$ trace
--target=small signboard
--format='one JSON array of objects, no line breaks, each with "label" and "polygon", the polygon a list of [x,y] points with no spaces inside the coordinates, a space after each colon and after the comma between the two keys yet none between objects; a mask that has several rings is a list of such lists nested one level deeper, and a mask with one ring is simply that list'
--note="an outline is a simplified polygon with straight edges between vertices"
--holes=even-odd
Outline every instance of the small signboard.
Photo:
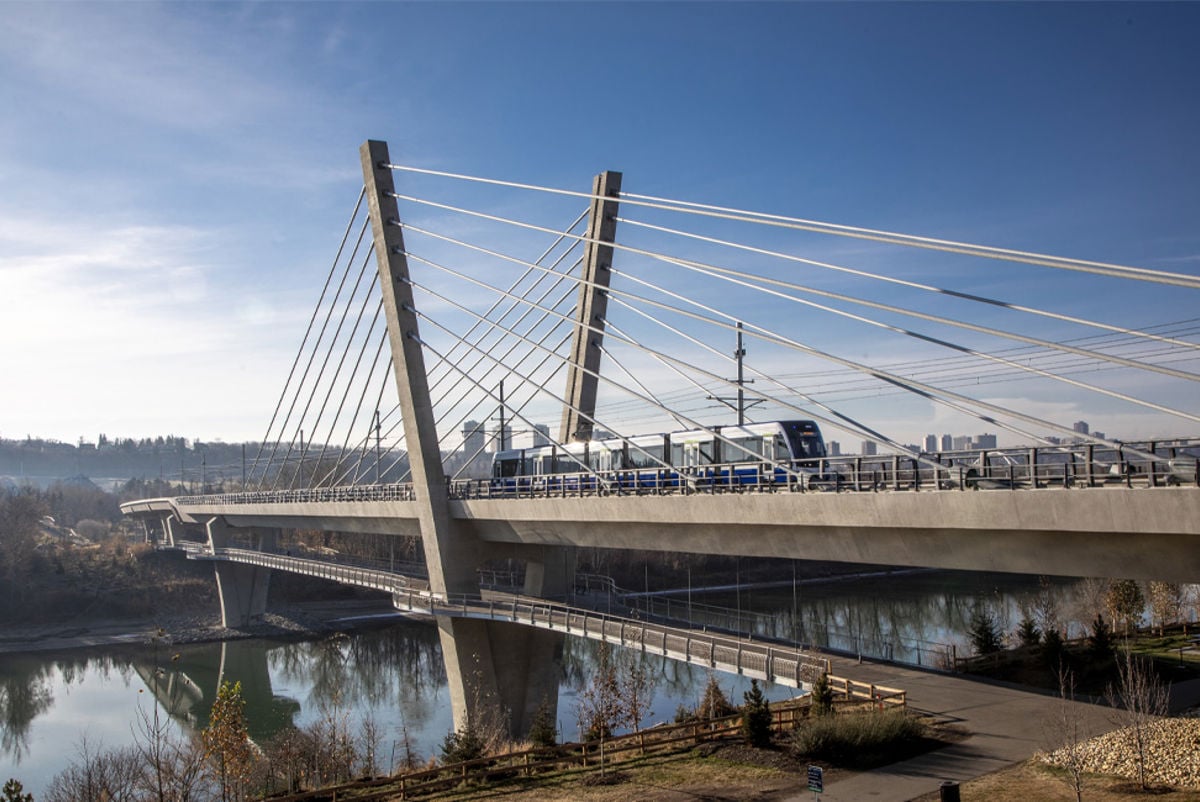
[{"label": "small signboard", "polygon": [[823,769],[819,766],[814,766],[810,765],[807,770],[808,790],[818,793],[823,793]]}]

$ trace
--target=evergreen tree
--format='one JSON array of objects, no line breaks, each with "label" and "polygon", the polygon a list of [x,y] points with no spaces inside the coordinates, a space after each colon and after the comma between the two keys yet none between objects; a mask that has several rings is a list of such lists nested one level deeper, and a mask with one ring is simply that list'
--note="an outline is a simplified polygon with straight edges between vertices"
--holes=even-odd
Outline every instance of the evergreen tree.
[{"label": "evergreen tree", "polygon": [[1031,616],[1025,616],[1020,623],[1017,633],[1021,645],[1025,647],[1037,646],[1041,640],[1042,634]]},{"label": "evergreen tree", "polygon": [[981,655],[993,654],[1001,650],[1001,642],[995,619],[991,611],[979,605],[973,612],[970,627],[970,639],[976,654]]},{"label": "evergreen tree", "polygon": [[833,704],[833,690],[826,672],[824,671],[813,685],[811,696],[812,711],[814,715],[819,716],[831,715],[834,711]]},{"label": "evergreen tree", "polygon": [[15,779],[10,778],[3,787],[1,799],[5,802],[33,802],[33,798],[32,794],[24,793],[22,784]]},{"label": "evergreen tree", "polygon": [[557,742],[557,733],[554,721],[550,711],[549,699],[543,698],[534,714],[529,733],[529,739],[535,746],[544,747],[554,747]]},{"label": "evergreen tree", "polygon": [[1092,625],[1092,633],[1088,638],[1089,651],[1096,659],[1104,659],[1113,655],[1113,637],[1111,628],[1099,613]]},{"label": "evergreen tree", "polygon": [[772,718],[769,706],[756,680],[752,680],[751,690],[744,693],[745,704],[742,710],[741,731],[748,744],[758,748],[769,748],[772,741]]},{"label": "evergreen tree", "polygon": [[736,710],[721,688],[715,674],[710,672],[701,702],[696,711],[696,715],[700,720],[705,721],[723,717],[733,714]]}]

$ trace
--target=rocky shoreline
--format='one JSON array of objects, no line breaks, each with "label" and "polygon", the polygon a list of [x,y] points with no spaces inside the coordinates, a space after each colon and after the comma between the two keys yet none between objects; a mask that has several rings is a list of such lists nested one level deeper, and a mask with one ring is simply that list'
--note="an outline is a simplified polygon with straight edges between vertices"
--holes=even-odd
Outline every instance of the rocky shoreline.
[{"label": "rocky shoreline", "polygon": [[385,621],[400,614],[386,601],[345,600],[301,603],[270,610],[261,621],[246,627],[224,628],[217,613],[166,616],[149,619],[92,619],[34,626],[0,628],[0,654],[16,654],[129,644],[147,644],[160,637],[174,644],[211,642],[250,638],[294,638],[311,637],[358,628],[370,622]]}]

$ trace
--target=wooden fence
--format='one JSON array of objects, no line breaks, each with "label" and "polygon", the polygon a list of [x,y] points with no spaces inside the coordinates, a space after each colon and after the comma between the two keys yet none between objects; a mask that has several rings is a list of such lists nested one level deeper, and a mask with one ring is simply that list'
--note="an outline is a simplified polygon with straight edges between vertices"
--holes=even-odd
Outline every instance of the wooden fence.
[{"label": "wooden fence", "polygon": [[[275,802],[358,800],[408,799],[454,788],[466,782],[482,782],[531,776],[542,772],[599,766],[634,756],[679,751],[702,743],[741,737],[741,716],[739,712],[724,717],[651,727],[636,733],[599,740],[542,747],[391,776],[364,780],[291,795],[270,797]],[[844,710],[860,709],[881,710],[886,708],[905,709],[905,691],[833,677],[829,678],[835,693],[835,707]],[[810,713],[809,699],[771,704],[773,731],[779,734],[790,732]]]}]

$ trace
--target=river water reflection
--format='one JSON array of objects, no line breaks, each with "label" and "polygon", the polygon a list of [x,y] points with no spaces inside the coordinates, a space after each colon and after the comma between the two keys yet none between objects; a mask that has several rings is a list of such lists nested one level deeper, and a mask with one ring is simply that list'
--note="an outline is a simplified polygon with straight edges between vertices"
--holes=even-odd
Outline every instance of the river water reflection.
[{"label": "river water reflection", "polygon": [[[168,644],[81,650],[69,654],[0,655],[0,783],[14,776],[36,795],[71,760],[85,736],[93,749],[131,744],[136,716],[154,697],[180,729],[197,731],[207,725],[207,713],[221,678],[241,682],[251,736],[262,740],[288,727],[305,727],[328,715],[347,716],[353,728],[364,716],[372,715],[382,732],[382,765],[402,759],[405,733],[421,759],[433,757],[452,724],[437,629],[431,622],[398,618],[383,626],[350,634],[297,642],[250,640],[173,647]],[[843,631],[867,638],[966,644],[971,611],[982,601],[993,606],[1004,629],[1011,632],[1042,587],[1036,578],[938,572],[821,583],[737,590],[694,597],[692,601],[765,612],[753,624],[762,634],[788,635],[799,629],[806,641],[833,644]],[[679,704],[695,706],[708,678],[704,669],[647,657],[659,681],[648,723],[671,720]],[[558,718],[561,739],[577,740],[576,699],[593,662],[597,643],[568,637],[565,645]],[[1080,583],[1056,583],[1049,587],[1064,612],[1078,601]],[[736,703],[750,684],[744,678],[720,675],[721,684]],[[767,689],[770,699],[788,698],[794,690],[778,687]]]}]

